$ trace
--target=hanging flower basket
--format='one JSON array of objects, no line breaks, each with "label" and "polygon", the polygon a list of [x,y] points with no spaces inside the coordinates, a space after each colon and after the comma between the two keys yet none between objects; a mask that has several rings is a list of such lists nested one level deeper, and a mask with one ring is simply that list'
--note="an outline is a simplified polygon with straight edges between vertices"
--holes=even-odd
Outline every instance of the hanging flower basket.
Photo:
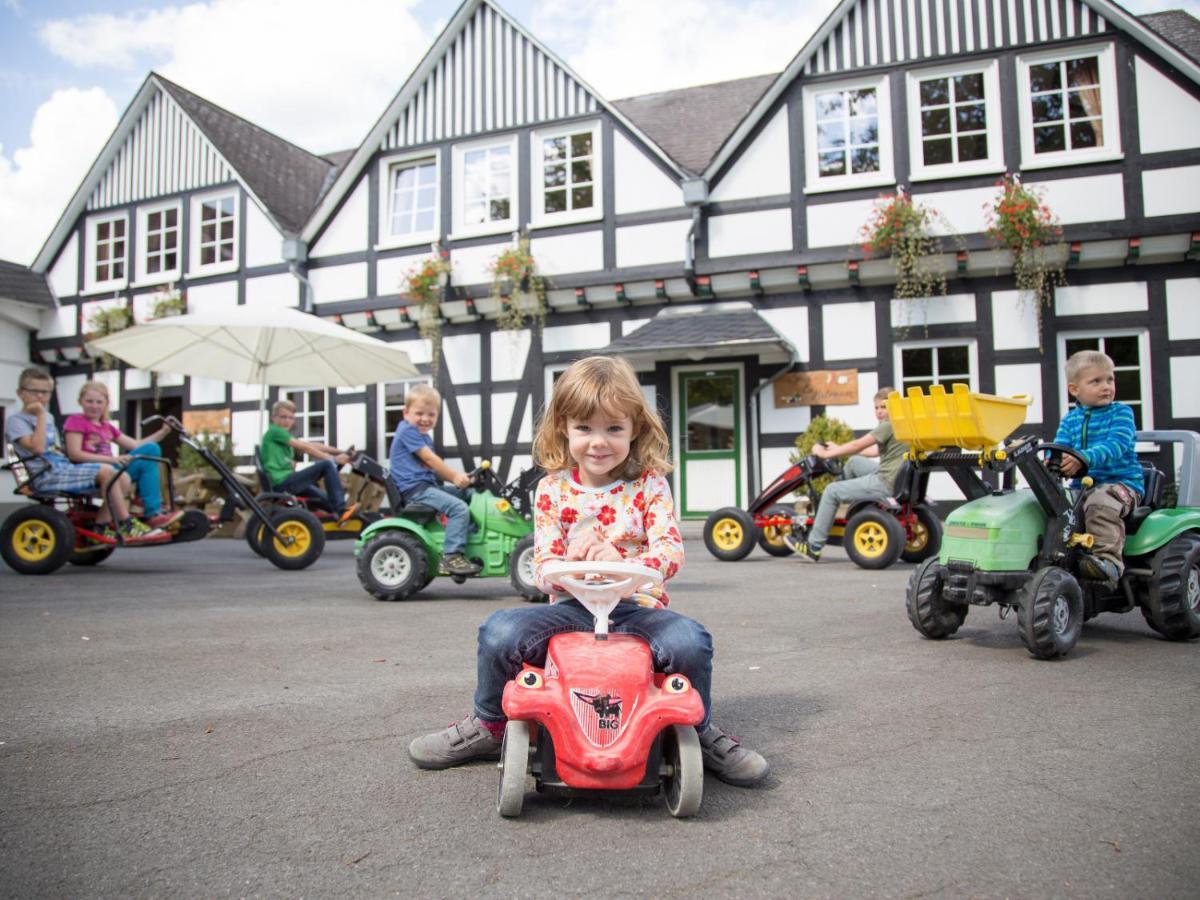
[{"label": "hanging flower basket", "polygon": [[155,299],[151,317],[155,319],[172,316],[187,314],[187,305],[186,294],[170,285],[164,285]]},{"label": "hanging flower basket", "polygon": [[1021,296],[1031,298],[1034,305],[1040,339],[1043,307],[1051,303],[1055,287],[1065,285],[1065,251],[1058,219],[1044,202],[1042,190],[1022,184],[1018,175],[1006,175],[995,183],[999,189],[997,196],[985,206],[988,239],[998,248],[1008,250],[1012,256],[1014,281]]},{"label": "hanging flower basket", "polygon": [[914,203],[910,195],[900,189],[893,195],[881,195],[868,221],[861,229],[861,249],[868,258],[892,257],[897,277],[894,294],[897,299],[912,299],[947,293],[947,279],[937,260],[941,250],[940,242],[932,233],[932,225],[940,216],[933,209]]},{"label": "hanging flower basket", "polygon": [[451,266],[447,253],[438,253],[422,260],[410,268],[405,277],[405,294],[411,299],[417,301],[417,313],[414,317],[421,337],[429,341],[431,348],[431,368],[436,381],[441,356],[442,324],[440,301],[443,285],[449,282]]},{"label": "hanging flower basket", "polygon": [[[95,339],[119,332],[129,327],[132,323],[132,317],[127,306],[123,303],[120,305],[96,309],[89,317],[87,339]],[[116,368],[119,363],[117,358],[107,353],[101,353],[94,361],[94,370],[104,370]]]},{"label": "hanging flower basket", "polygon": [[500,305],[496,324],[501,330],[516,331],[531,325],[540,329],[545,321],[545,281],[538,271],[536,261],[529,250],[529,238],[521,237],[516,244],[500,253],[489,266],[493,281],[488,295]]}]

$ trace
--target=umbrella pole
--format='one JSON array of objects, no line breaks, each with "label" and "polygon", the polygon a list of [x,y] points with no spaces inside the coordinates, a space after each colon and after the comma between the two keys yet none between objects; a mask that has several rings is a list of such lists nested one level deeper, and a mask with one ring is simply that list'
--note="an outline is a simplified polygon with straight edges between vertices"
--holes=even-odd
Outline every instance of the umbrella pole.
[{"label": "umbrella pole", "polygon": [[267,396],[268,386],[265,380],[261,384],[258,435],[259,442],[265,430],[265,413],[267,401]]}]

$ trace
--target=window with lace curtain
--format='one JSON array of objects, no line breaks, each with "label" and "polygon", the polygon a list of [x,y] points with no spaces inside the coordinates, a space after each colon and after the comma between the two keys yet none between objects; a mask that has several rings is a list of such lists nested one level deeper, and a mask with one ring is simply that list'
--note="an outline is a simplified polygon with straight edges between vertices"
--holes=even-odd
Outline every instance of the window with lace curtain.
[{"label": "window with lace curtain", "polygon": [[1025,56],[1019,60],[1018,83],[1020,89],[1022,129],[1022,168],[1033,168],[1120,157],[1118,117],[1113,51],[1112,44]]}]

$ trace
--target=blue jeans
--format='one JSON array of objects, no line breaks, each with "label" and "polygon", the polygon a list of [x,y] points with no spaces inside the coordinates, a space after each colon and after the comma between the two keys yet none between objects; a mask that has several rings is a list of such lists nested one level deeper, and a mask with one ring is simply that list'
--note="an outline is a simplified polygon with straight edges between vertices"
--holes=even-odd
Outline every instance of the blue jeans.
[{"label": "blue jeans", "polygon": [[[519,672],[523,662],[544,667],[550,637],[565,632],[594,630],[594,617],[577,601],[572,599],[544,606],[504,609],[491,614],[479,628],[477,659],[477,687],[474,702],[474,714],[488,723],[505,721],[501,703],[504,687]],[[610,615],[611,632],[639,635],[649,644],[656,669],[686,676],[703,701],[705,719],[697,728],[702,729],[710,723],[711,702],[712,638],[703,626],[693,620],[667,609],[648,608],[622,601]]]},{"label": "blue jeans", "polygon": [[[345,499],[338,473],[338,466],[331,460],[318,460],[303,470],[297,471],[274,486],[274,490],[296,494],[304,494],[326,504],[332,512],[340,514],[345,508]],[[314,487],[318,480],[323,480],[327,494]]]},{"label": "blue jeans", "polygon": [[449,555],[462,552],[465,548],[468,536],[470,523],[469,508],[466,500],[468,495],[467,491],[450,485],[428,485],[424,487],[414,488],[404,494],[405,503],[419,503],[432,507],[447,517],[443,555]]},{"label": "blue jeans", "polygon": [[[153,517],[162,511],[162,502],[160,477],[163,467],[161,463],[151,460],[135,460],[131,462],[126,471],[130,478],[137,485],[137,491],[143,502],[145,517]],[[129,453],[134,456],[162,456],[160,444],[151,442],[137,447]]]}]

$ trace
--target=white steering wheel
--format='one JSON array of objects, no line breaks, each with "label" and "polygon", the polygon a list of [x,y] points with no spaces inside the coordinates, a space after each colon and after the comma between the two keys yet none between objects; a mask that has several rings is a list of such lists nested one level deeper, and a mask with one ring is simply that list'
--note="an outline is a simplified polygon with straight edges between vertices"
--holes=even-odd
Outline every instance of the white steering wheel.
[{"label": "white steering wheel", "polygon": [[632,562],[557,561],[543,564],[542,575],[545,580],[564,588],[590,611],[595,618],[596,635],[606,635],[608,631],[608,615],[620,601],[641,590],[660,586],[664,580],[660,571]]}]

